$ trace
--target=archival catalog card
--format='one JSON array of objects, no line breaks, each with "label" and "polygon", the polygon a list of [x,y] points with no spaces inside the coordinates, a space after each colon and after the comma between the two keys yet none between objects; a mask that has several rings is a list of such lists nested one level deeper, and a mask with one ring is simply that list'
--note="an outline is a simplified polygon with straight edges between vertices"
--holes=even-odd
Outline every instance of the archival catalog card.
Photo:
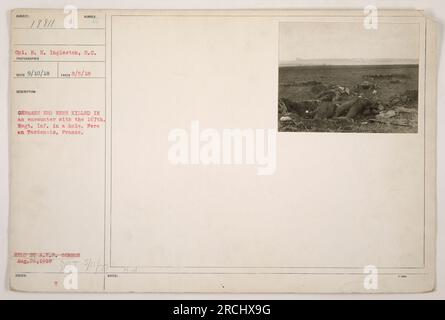
[{"label": "archival catalog card", "polygon": [[19,9],[11,11],[10,86],[10,144],[11,180],[9,256],[10,288],[18,291],[163,292],[427,292],[435,289],[436,32],[435,24],[420,11],[266,11],[202,11],[82,10],[70,8],[49,10]]}]

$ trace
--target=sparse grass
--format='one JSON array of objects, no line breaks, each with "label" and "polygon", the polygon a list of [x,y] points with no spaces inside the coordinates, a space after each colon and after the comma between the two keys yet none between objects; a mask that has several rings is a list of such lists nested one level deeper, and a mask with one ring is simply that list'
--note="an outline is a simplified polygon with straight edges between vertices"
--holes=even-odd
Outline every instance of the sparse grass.
[{"label": "sparse grass", "polygon": [[[363,95],[378,101],[384,107],[381,111],[396,110],[397,115],[388,119],[376,119],[375,115],[360,116],[354,119],[342,119],[338,118],[324,119],[309,119],[301,118],[295,113],[289,113],[285,115],[291,117],[292,121],[280,121],[282,114],[278,114],[279,131],[296,132],[348,132],[403,133],[417,133],[417,101],[400,102],[395,106],[391,101],[392,97],[402,96],[409,90],[418,90],[418,66],[383,66],[327,66],[305,67],[281,67],[279,71],[280,84],[279,89],[279,98],[286,98],[292,101],[298,101],[315,99],[323,87],[328,87],[332,85],[339,85],[356,91],[355,86],[367,80],[377,86],[377,93],[373,95],[368,91],[359,92]],[[404,108],[409,108],[411,112],[398,112]],[[375,78],[371,75],[380,75]],[[342,99],[348,99],[347,95]]]}]

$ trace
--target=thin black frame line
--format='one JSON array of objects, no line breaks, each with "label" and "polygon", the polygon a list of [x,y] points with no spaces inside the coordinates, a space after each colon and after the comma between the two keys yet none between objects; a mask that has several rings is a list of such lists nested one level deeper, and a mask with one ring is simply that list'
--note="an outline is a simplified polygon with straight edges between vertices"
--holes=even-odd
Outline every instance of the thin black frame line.
[{"label": "thin black frame line", "polygon": [[57,30],[65,30],[69,31],[84,30],[103,30],[106,28],[89,28],[85,27],[79,28],[69,28],[53,27],[43,28],[45,27],[39,28],[21,27],[15,27],[12,29],[17,30],[40,30],[44,31]]},{"label": "thin black frame line", "polygon": [[29,59],[31,60],[15,60],[11,62],[15,62],[30,63],[38,62],[45,63],[45,62],[48,63],[62,62],[65,63],[69,62],[84,63],[91,63],[96,62],[105,63],[105,61],[81,61],[77,60],[73,61],[59,61],[61,60],[55,61],[51,61],[37,60],[33,60]]},{"label": "thin black frame line", "polygon": [[105,26],[104,30],[105,36],[104,42],[105,48],[105,54],[104,58],[105,62],[105,67],[104,74],[105,78],[104,85],[104,111],[105,115],[104,138],[104,213],[103,217],[104,221],[104,227],[103,231],[104,235],[103,248],[103,274],[104,272],[103,281],[103,290],[106,291],[106,278],[107,280],[106,274],[107,270],[106,261],[106,236],[107,202],[107,63],[106,65],[107,57],[107,48],[106,44],[107,40],[107,34],[106,30],[107,24],[107,15],[105,12]]},{"label": "thin black frame line", "polygon": [[[320,266],[316,267],[310,266],[298,266],[294,267],[284,266],[250,266],[192,266],[174,266],[170,265],[158,266],[122,266],[115,265],[109,267],[111,268],[130,269],[134,268],[151,269],[161,268],[170,269],[225,269],[358,269],[363,270],[363,266],[355,267],[347,266],[349,267],[339,266]],[[405,269],[410,270],[417,270],[424,269],[424,267],[413,266],[407,267],[383,267],[375,266],[379,269],[392,269],[401,270]]]},{"label": "thin black frame line", "polygon": [[105,77],[39,77],[35,76],[37,77],[13,77],[13,79],[105,79]]},{"label": "thin black frame line", "polygon": [[[109,268],[138,268],[141,266],[113,266],[111,257],[112,247],[112,172],[113,174],[112,165],[112,145],[113,147],[112,138],[112,98],[113,94],[111,90],[111,103],[110,116],[111,120],[110,127],[110,186],[110,241],[109,243],[110,247]],[[113,37],[112,33],[113,17],[117,16],[124,17],[147,17],[160,16],[158,15],[113,15],[112,13],[111,18],[111,89],[113,88],[113,79],[112,75],[113,65],[112,52],[113,54],[112,37]],[[339,267],[329,267],[284,267],[287,268],[296,268],[319,269],[326,269],[330,268],[334,269]],[[425,103],[424,105],[424,126],[423,130],[424,138],[424,158],[425,156],[425,142],[426,138],[425,111]],[[410,22],[406,23],[390,22],[380,22],[378,23],[395,24],[418,24],[420,29],[421,22]],[[425,258],[422,267],[409,267],[409,269],[425,269]],[[284,23],[304,23],[309,21],[284,21]],[[425,219],[425,175],[424,177],[424,221]],[[415,16],[396,16],[402,18],[422,18]],[[193,15],[176,15],[179,17],[193,17]],[[220,15],[214,17],[238,17],[234,15],[224,16]],[[347,23],[340,21],[325,21],[331,23]],[[204,268],[218,268],[223,269],[229,267],[201,267]],[[425,241],[424,239],[423,250],[423,255],[425,256]],[[394,267],[390,269],[403,269],[407,267]],[[258,15],[248,15],[248,17],[262,17]],[[144,266],[140,268],[158,268],[156,267]],[[356,267],[344,267],[343,269],[354,268]],[[424,77],[426,77],[426,68],[424,71]],[[425,222],[424,224],[424,237],[425,239]],[[292,17],[306,17],[304,16],[289,16]],[[426,49],[426,35],[425,37],[425,51]],[[276,18],[275,16],[265,16],[267,17]],[[320,17],[333,17],[331,16],[318,16]],[[312,18],[316,18],[317,16],[309,16]],[[425,100],[425,88],[424,90],[424,102]],[[170,268],[182,268],[173,266]],[[355,16],[343,16],[346,17],[357,17]],[[426,22],[425,24],[425,35],[426,33]],[[426,64],[426,54],[425,56],[425,66]],[[424,160],[424,170],[426,165]],[[259,268],[268,268],[266,267],[256,267]],[[418,130],[416,134],[420,134]],[[284,16],[279,15],[279,18]],[[281,23],[278,20],[278,25]],[[248,268],[255,268],[253,267],[245,267]],[[420,38],[420,31],[419,33],[419,40]],[[206,14],[201,16],[207,16]],[[424,89],[425,87],[425,81],[424,83]]]},{"label": "thin black frame line", "polygon": [[106,46],[105,42],[104,44],[59,44],[55,43],[51,44],[45,43],[46,44],[37,43],[33,44],[27,43],[15,43],[17,44],[12,44],[12,46],[101,46],[105,47]]},{"label": "thin black frame line", "polygon": [[[425,46],[424,51],[425,56],[424,57],[425,62],[424,65],[424,93],[423,91],[424,99],[424,126],[423,130],[424,138],[424,153],[423,157],[424,163],[424,169],[423,171],[424,175],[423,179],[424,185],[424,207],[423,226],[424,230],[423,235],[423,265],[425,268],[426,261],[425,257],[426,245],[425,247],[426,241],[426,224],[425,226],[426,218],[426,175],[425,177],[426,171],[426,66],[427,66],[426,62],[427,56],[426,47],[426,43],[427,25],[425,21],[424,27],[425,31],[425,36],[424,34],[425,39],[424,46]],[[420,34],[420,29],[419,31]],[[419,27],[420,28],[420,24]]]},{"label": "thin black frame line", "polygon": [[[316,18],[352,18],[363,19],[364,15],[363,14],[351,15],[314,15],[278,14],[274,15],[262,14],[238,14],[234,12],[231,14],[214,14],[214,15],[205,13],[201,14],[159,14],[159,12],[152,12],[154,13],[140,14],[112,14],[112,17],[116,16],[121,17],[179,17],[183,18],[192,17],[231,18],[231,17],[235,18],[237,17],[268,18],[275,19],[284,17],[285,18],[309,18],[307,19]],[[398,16],[382,15],[381,18],[421,19],[423,16]],[[399,24],[414,24],[419,22],[391,22],[393,21],[381,22],[378,23]],[[317,23],[320,22],[345,22],[343,21],[316,21]],[[309,21],[302,21],[305,22],[311,22]],[[295,22],[301,22],[300,20]]]},{"label": "thin black frame line", "polygon": [[113,178],[113,145],[112,140],[113,132],[113,128],[112,124],[113,120],[112,113],[113,115],[113,16],[111,13],[110,24],[110,87],[111,85],[110,93],[111,91],[110,100],[110,159],[110,174],[109,181],[110,179],[109,192],[109,227],[109,268],[113,267],[112,266],[112,202],[113,182],[112,184]]},{"label": "thin black frame line", "polygon": [[[231,275],[258,275],[256,274],[265,275],[269,274],[276,275],[358,275],[363,276],[363,272],[353,272],[355,273],[347,272],[332,272],[334,273],[326,272],[321,273],[303,272],[282,273],[280,272],[240,272],[236,273],[232,272],[216,272],[218,273],[210,272],[199,273],[193,272],[107,272],[106,275],[111,275],[118,274],[123,275],[130,274],[128,275],[143,274],[197,274],[212,275],[216,274]],[[56,271],[38,272],[15,272],[15,274],[65,274],[64,272]],[[379,273],[379,275],[428,275],[428,273]],[[79,271],[78,274],[84,274],[103,275],[103,272],[83,272]]]}]

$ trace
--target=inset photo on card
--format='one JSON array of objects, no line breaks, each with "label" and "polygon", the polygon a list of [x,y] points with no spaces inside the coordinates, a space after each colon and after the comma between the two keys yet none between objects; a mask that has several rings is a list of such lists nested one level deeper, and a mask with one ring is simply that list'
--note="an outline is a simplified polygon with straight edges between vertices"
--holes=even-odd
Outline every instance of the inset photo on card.
[{"label": "inset photo on card", "polygon": [[279,82],[278,105],[278,132],[345,132],[368,133],[417,133],[418,129],[419,44],[420,40],[419,24],[415,23],[380,23],[377,29],[367,29],[361,22],[327,22],[323,23],[299,22],[282,22],[279,26]]}]

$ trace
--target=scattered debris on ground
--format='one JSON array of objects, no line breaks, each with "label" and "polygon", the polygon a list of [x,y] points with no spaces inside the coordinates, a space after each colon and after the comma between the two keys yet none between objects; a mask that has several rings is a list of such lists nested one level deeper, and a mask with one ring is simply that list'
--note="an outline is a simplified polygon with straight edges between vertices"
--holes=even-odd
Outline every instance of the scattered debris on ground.
[{"label": "scattered debris on ground", "polygon": [[358,132],[417,132],[417,105],[418,93],[417,89],[406,88],[405,81],[412,81],[410,74],[397,73],[365,74],[361,76],[362,80],[346,83],[339,81],[337,83],[320,81],[325,77],[315,75],[313,79],[302,80],[298,78],[292,81],[280,82],[280,86],[285,87],[285,94],[280,94],[278,106],[279,131]]}]

